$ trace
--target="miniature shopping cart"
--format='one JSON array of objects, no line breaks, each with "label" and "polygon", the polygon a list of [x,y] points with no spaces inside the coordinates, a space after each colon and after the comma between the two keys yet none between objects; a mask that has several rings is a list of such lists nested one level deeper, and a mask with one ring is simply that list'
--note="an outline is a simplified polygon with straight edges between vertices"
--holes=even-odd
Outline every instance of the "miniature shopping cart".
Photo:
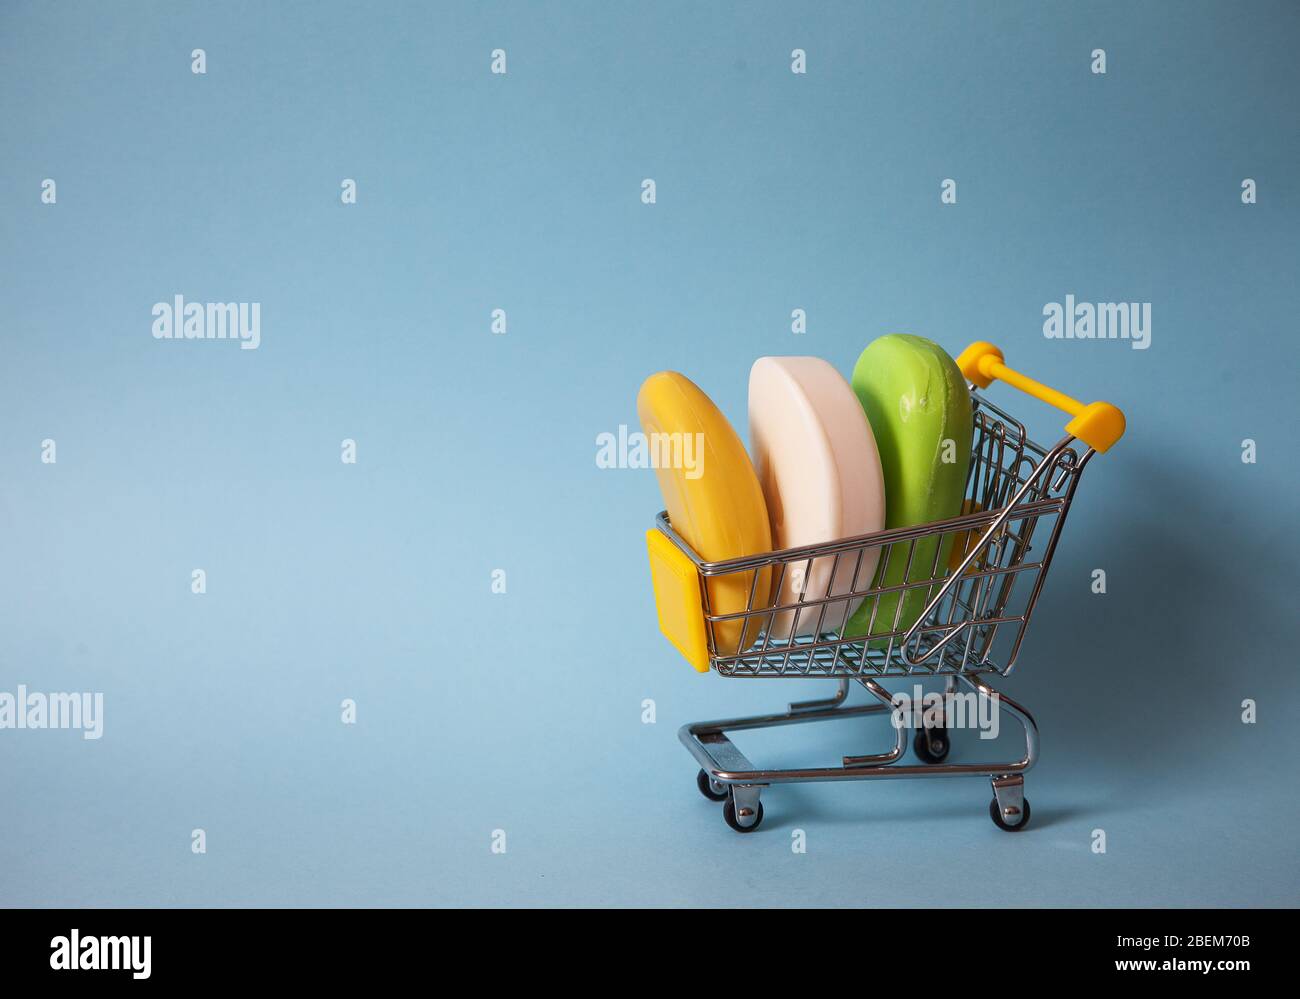
[{"label": "miniature shopping cart", "polygon": [[[992,782],[991,818],[1002,830],[1023,830],[1031,818],[1022,778],[1038,758],[1038,730],[1028,710],[994,690],[988,677],[1010,674],[1039,596],[1081,474],[1095,452],[1106,452],[1124,433],[1124,414],[1106,402],[1081,403],[1009,368],[996,346],[975,342],[956,361],[971,388],[975,432],[962,515],[950,519],[816,545],[714,562],[703,561],[675,531],[664,512],[647,538],[661,629],[696,668],[726,677],[828,678],[838,682],[833,697],[790,704],[785,713],[685,724],[678,735],[700,765],[698,789],[711,800],[722,801],[725,822],[740,833],[755,830],[763,818],[761,790],[771,784],[914,777],[987,776]],[[894,722],[893,748],[879,754],[843,756],[842,765],[807,769],[763,769],[754,765],[728,737],[731,732],[855,717],[875,713],[888,714]],[[960,695],[1017,720],[1024,733],[1024,755],[1006,762],[949,762],[948,705]],[[980,394],[995,378],[1071,414],[1063,437],[1049,449],[1030,441],[1022,424]],[[845,560],[860,564],[878,551],[878,570],[860,583],[855,568],[852,590],[810,599],[804,590],[790,603],[773,603],[784,579],[809,580],[814,561],[833,560],[828,577],[836,580]],[[942,678],[944,709],[920,717],[914,705],[905,713],[881,682],[888,678]],[[859,638],[820,629],[829,605],[873,606],[870,626]],[[744,610],[716,614],[709,606],[710,583],[723,576],[744,581],[751,595]],[[918,616],[905,612],[905,590],[923,589],[929,596]],[[860,706],[846,705],[851,680],[862,684],[876,700]],[[774,615],[792,613],[798,622],[816,619],[814,628],[774,629]],[[919,765],[902,764],[910,729]],[[774,638],[773,631],[810,631],[809,637]],[[887,569],[894,560],[906,560],[902,576]]]}]

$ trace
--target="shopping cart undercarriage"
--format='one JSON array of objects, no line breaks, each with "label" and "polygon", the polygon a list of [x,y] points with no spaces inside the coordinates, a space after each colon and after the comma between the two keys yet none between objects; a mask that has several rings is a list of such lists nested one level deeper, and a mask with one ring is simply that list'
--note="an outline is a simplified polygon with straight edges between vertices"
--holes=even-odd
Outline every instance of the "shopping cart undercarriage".
[{"label": "shopping cart undercarriage", "polygon": [[1037,757],[1037,728],[1031,715],[1020,705],[995,691],[985,679],[971,672],[948,678],[945,688],[950,693],[964,680],[978,696],[993,697],[1001,710],[1015,718],[1024,727],[1025,751],[1020,760],[984,763],[947,763],[950,734],[941,726],[919,727],[912,742],[921,765],[899,765],[907,749],[907,726],[894,726],[894,746],[886,753],[844,757],[840,767],[758,770],[727,736],[731,732],[856,717],[893,711],[892,695],[873,677],[856,677],[878,702],[845,707],[851,681],[840,679],[835,695],[827,699],[792,703],[784,713],[686,724],[678,735],[702,767],[696,780],[702,793],[712,800],[724,802],[724,820],[740,833],[755,830],[763,818],[761,789],[769,784],[865,779],[988,775],[995,795],[989,806],[992,819],[1001,829],[1021,830],[1029,820],[1030,806],[1023,794],[1023,774],[1033,766]]},{"label": "shopping cart undercarriage", "polygon": [[[924,777],[986,776],[992,784],[991,819],[1005,831],[1023,830],[1031,817],[1023,776],[1038,760],[1038,731],[1030,712],[995,689],[989,678],[1011,674],[1082,472],[1094,453],[1106,451],[1124,433],[1124,415],[1108,402],[1081,403],[1008,368],[996,347],[976,342],[957,359],[972,391],[974,438],[963,514],[951,519],[817,545],[711,563],[700,559],[661,512],[650,538],[651,565],[661,629],[698,669],[729,677],[820,677],[837,681],[833,697],[793,703],[782,713],[686,724],[678,734],[701,767],[696,782],[704,796],[724,803],[724,819],[736,831],[751,832],[763,821],[762,790],[772,784]],[[845,755],[839,766],[776,770],[755,766],[732,741],[728,733],[866,716],[889,713],[894,728],[892,748],[874,755]],[[1024,755],[1004,761],[949,762],[948,711],[922,717],[915,705],[903,710],[882,680],[941,678],[945,707],[963,691],[1019,723],[1024,735]],[[1071,414],[1065,435],[1049,450],[1029,441],[1023,425],[980,394],[996,377]],[[851,590],[777,605],[759,594],[759,578],[776,581],[764,593],[780,593],[787,571],[809,580],[815,563],[831,560],[829,578],[840,579],[841,562],[879,552],[878,569],[860,589],[856,567]],[[744,610],[719,614],[710,608],[711,582],[723,578],[744,580],[751,596]],[[842,621],[846,604],[873,607],[866,633],[855,636],[821,626],[829,614]],[[810,630],[797,625],[818,616],[809,637],[773,638],[772,621],[779,614],[795,615],[789,635]],[[912,621],[905,614],[907,592],[925,591],[924,607]],[[851,682],[859,683],[875,698],[871,704],[847,705]],[[890,559],[907,559],[899,583],[884,586]],[[903,764],[909,733],[918,764]],[[734,641],[722,642],[720,633],[740,634]]]}]

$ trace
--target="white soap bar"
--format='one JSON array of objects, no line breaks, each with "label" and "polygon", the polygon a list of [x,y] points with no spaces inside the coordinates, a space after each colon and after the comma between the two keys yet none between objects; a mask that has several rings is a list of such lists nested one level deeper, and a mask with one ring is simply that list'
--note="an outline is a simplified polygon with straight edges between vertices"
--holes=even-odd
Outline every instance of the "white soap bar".
[{"label": "white soap bar", "polygon": [[[776,549],[800,547],[876,532],[886,523],[884,482],[878,450],[862,406],[847,381],[827,361],[812,357],[763,357],[751,369],[749,388],[750,449],[772,522],[773,543]],[[769,633],[776,639],[838,631],[861,601],[860,597],[814,605],[807,602],[870,588],[879,552],[871,549],[858,561],[857,551],[841,555],[837,568],[833,556],[787,563],[775,604],[799,604],[801,592],[805,606],[776,613]]]}]

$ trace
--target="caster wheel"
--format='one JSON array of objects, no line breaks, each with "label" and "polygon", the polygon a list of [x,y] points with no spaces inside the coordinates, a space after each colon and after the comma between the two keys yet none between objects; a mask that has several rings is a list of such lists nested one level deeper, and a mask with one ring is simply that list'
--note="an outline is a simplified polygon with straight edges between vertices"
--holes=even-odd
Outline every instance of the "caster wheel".
[{"label": "caster wheel", "polygon": [[726,822],[733,830],[742,833],[749,833],[758,828],[762,821],[764,813],[762,803],[758,803],[756,810],[756,816],[750,825],[744,827],[740,824],[736,813],[734,797],[729,794],[723,808],[723,815]]},{"label": "caster wheel", "polygon": [[713,784],[705,770],[701,769],[697,775],[697,785],[702,795],[712,801],[718,802],[726,800],[728,796],[725,790],[721,792],[716,791]]},{"label": "caster wheel", "polygon": [[928,731],[924,729],[918,730],[914,738],[913,746],[917,757],[924,763],[937,764],[944,762],[949,754],[950,746],[949,738],[946,730],[942,728],[933,728]]},{"label": "caster wheel", "polygon": [[1016,824],[1010,824],[1005,821],[995,797],[991,802],[989,808],[990,816],[995,824],[1002,830],[1010,832],[1022,831],[1028,824],[1031,816],[1030,802],[1027,798],[1022,801],[1022,813],[1019,820]]}]

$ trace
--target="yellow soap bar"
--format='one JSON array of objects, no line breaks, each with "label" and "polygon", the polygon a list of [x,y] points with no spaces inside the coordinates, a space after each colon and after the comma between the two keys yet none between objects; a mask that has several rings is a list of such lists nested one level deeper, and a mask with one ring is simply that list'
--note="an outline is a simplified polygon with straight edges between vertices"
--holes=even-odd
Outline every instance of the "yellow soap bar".
[{"label": "yellow soap bar", "polygon": [[[671,524],[677,533],[703,561],[716,562],[770,551],[772,546],[770,522],[761,487],[744,445],[724,415],[700,388],[679,372],[664,371],[647,378],[638,394],[638,412]],[[755,611],[770,607],[771,569],[760,568],[756,586],[753,571],[709,577],[706,585],[710,610],[713,615],[745,612],[753,595]],[[713,638],[717,655],[735,655],[752,644],[764,622],[759,616],[714,623]],[[682,652],[699,668],[691,653]]]}]

